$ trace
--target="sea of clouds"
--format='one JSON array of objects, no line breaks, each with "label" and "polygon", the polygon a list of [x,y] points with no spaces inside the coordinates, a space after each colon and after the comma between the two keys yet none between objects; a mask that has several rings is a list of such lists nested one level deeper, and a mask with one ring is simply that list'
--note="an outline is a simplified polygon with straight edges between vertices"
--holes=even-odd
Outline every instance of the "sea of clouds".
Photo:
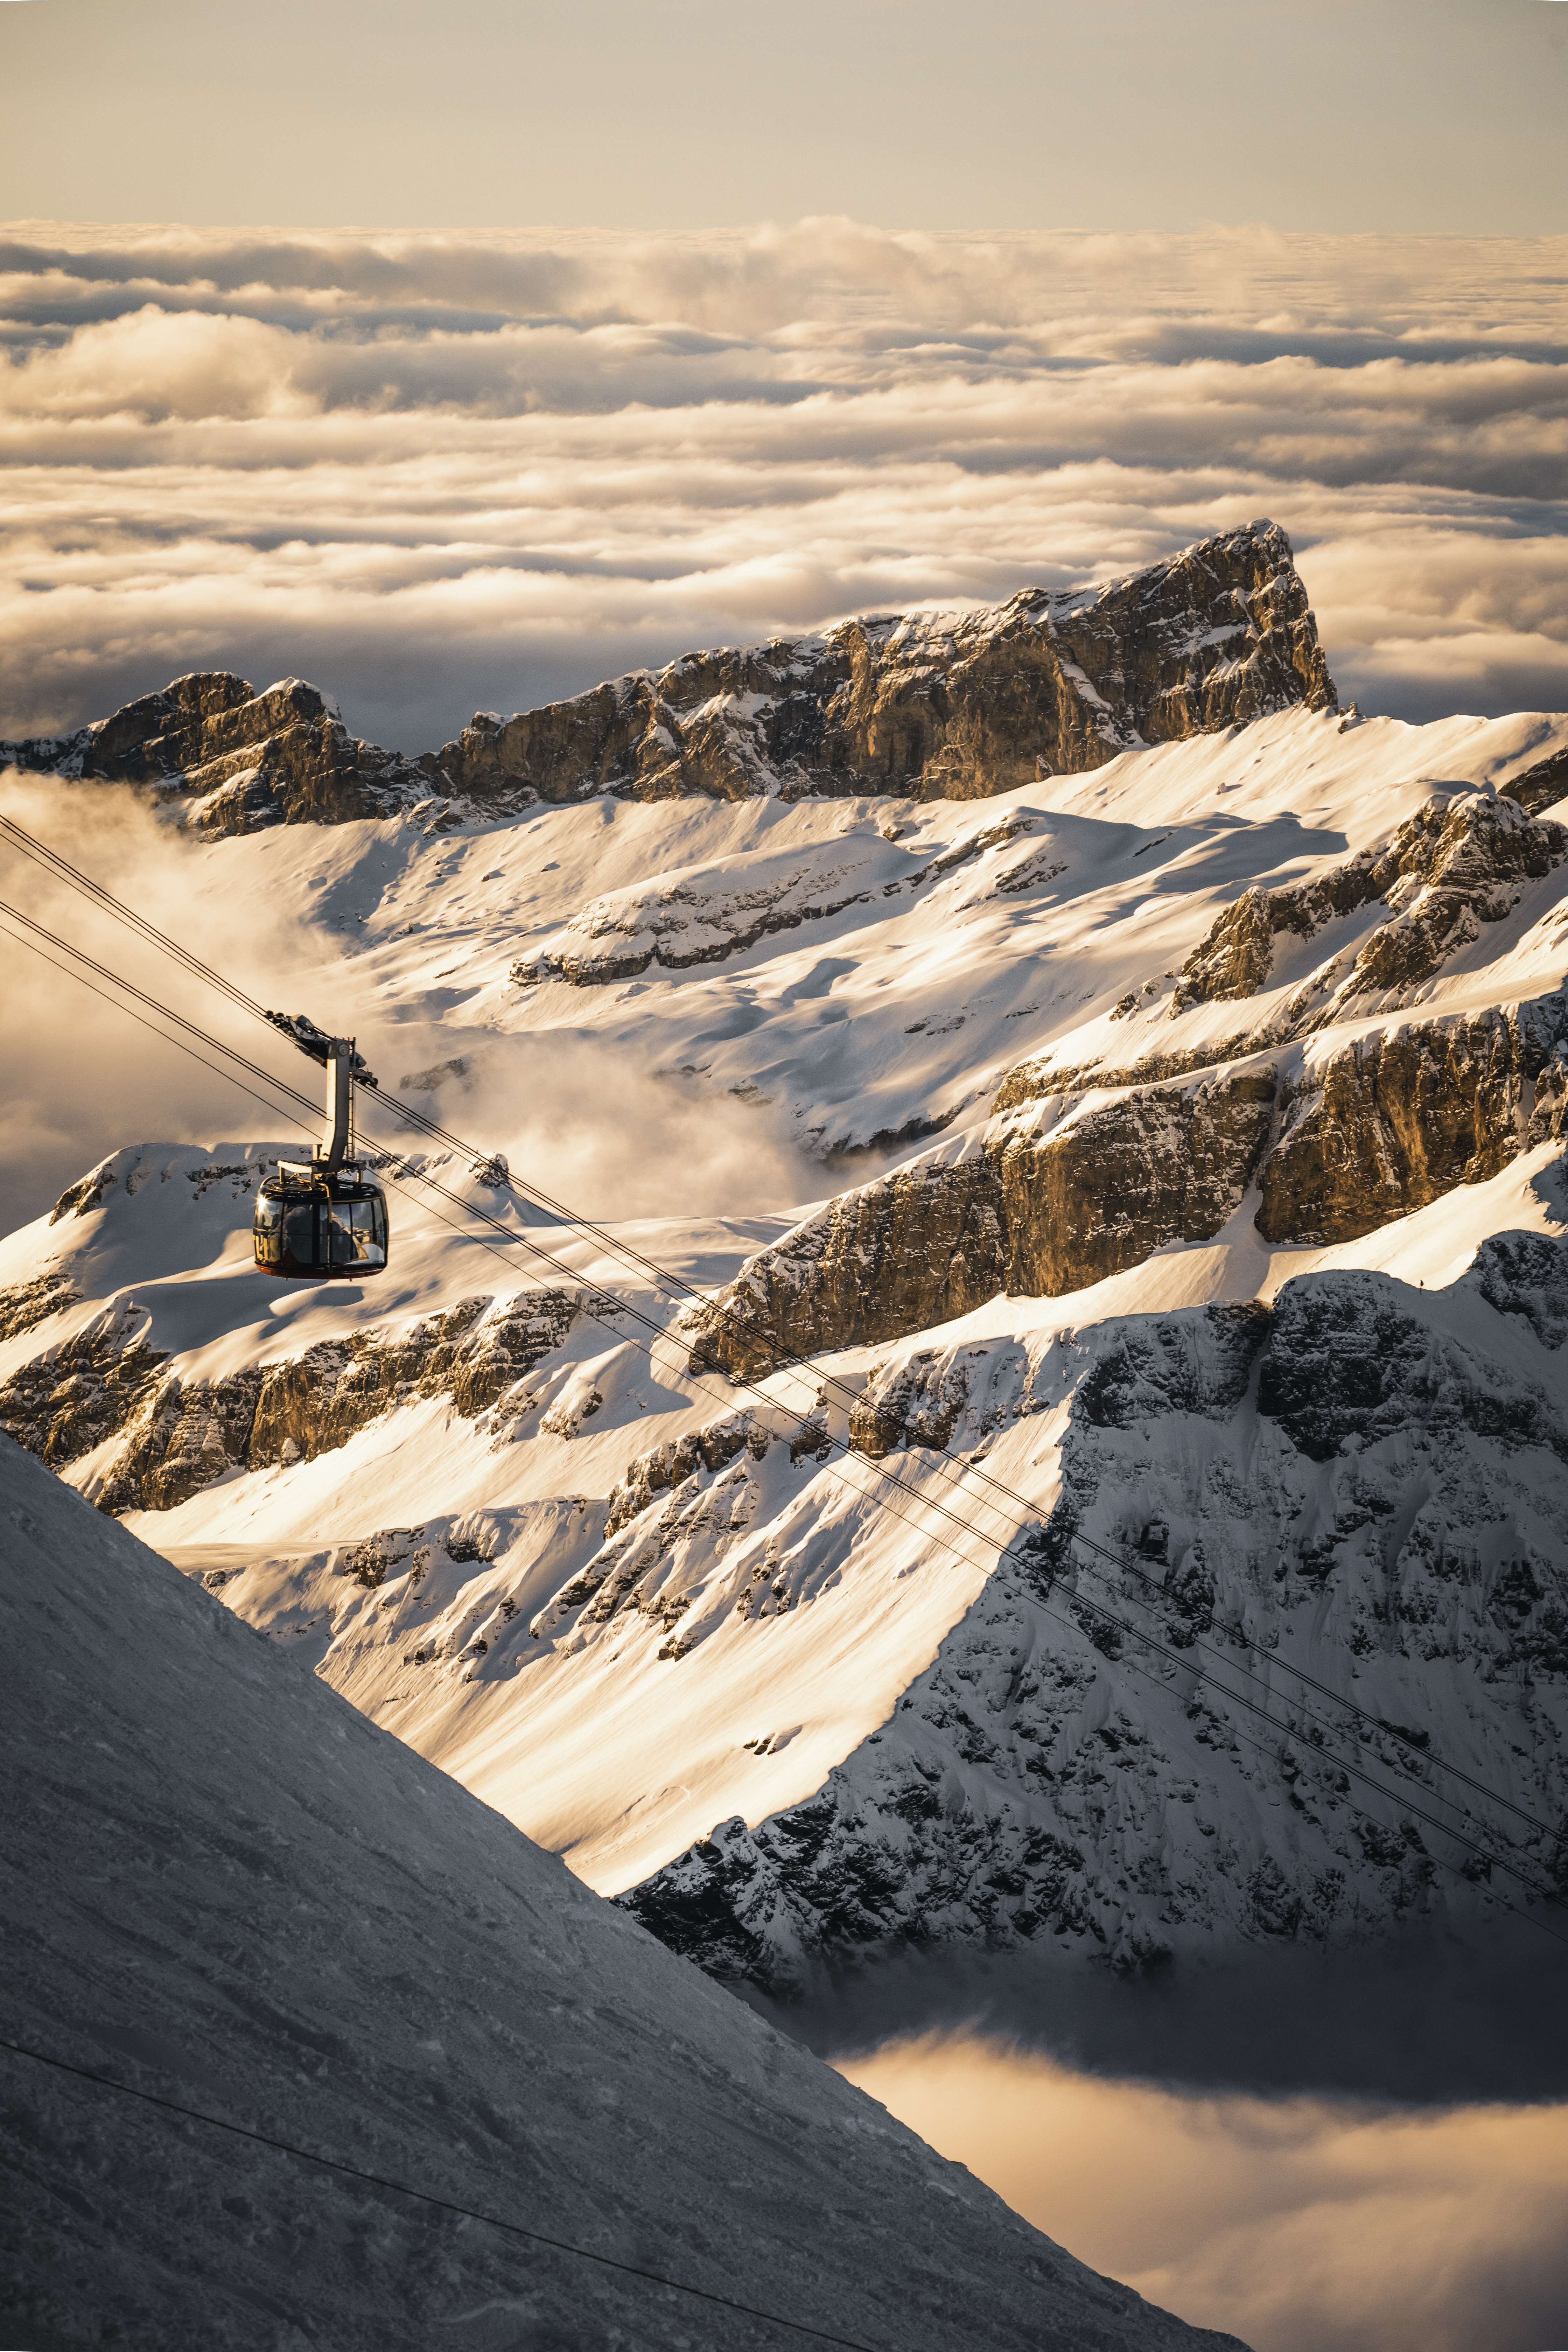
[{"label": "sea of clouds", "polygon": [[1568,2209],[1568,2106],[1500,2102],[1423,2109],[1317,2094],[1268,2097],[1097,2077],[1019,2043],[961,2032],[912,2038],[837,2063],[847,2075],[1079,2256],[1194,2324],[1231,2333],[1259,2352],[1513,2352],[1560,2345],[1568,2289],[1563,2226]]},{"label": "sea of clouds", "polygon": [[71,725],[193,667],[310,677],[338,693],[355,730],[412,752],[439,744],[478,708],[521,708],[694,646],[811,627],[855,612],[1004,597],[1024,583],[1078,584],[1132,568],[1217,528],[1268,513],[1291,532],[1342,696],[1405,717],[1568,704],[1568,239],[1325,237],[1229,229],[1201,236],[895,236],[838,219],[785,227],[658,236],[582,231],[426,236],[22,226],[0,248],[0,449],[7,474],[0,600],[0,737]]}]

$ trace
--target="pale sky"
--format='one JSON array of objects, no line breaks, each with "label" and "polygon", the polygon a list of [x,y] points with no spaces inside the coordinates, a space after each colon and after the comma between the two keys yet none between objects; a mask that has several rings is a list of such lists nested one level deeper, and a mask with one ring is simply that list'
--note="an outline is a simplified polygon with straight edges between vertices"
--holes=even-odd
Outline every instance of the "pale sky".
[{"label": "pale sky", "polygon": [[7,218],[421,227],[539,225],[683,228],[842,213],[886,228],[1181,228],[1210,220],[1310,229],[1541,234],[1568,229],[1568,8],[1522,0],[906,0],[897,9],[870,0],[581,0],[550,8],[517,0],[34,0],[0,6],[0,84],[7,93],[0,209]]}]

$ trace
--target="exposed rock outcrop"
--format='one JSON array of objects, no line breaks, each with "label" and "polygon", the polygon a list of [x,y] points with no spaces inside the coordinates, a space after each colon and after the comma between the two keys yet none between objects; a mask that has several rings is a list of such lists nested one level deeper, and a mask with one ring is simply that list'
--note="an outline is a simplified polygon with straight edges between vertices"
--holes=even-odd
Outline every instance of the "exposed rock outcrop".
[{"label": "exposed rock outcrop", "polygon": [[1484,1182],[1526,1148],[1562,1137],[1568,1110],[1568,1075],[1562,1059],[1568,1013],[1561,993],[1533,1003],[1426,1024],[1407,1024],[1353,1040],[1313,1065],[1284,1105],[1283,1131],[1263,1164],[1258,1228],[1269,1242],[1327,1243],[1352,1239],[1426,1204],[1461,1183]]},{"label": "exposed rock outcrop", "polygon": [[168,1357],[146,1346],[147,1318],[133,1307],[108,1311],[81,1334],[24,1366],[0,1391],[0,1427],[56,1467],[71,1463],[121,1431],[124,1441],[105,1472],[96,1500],[105,1512],[173,1508],[230,1471],[307,1459],[342,1446],[360,1429],[394,1406],[421,1397],[449,1396],[454,1412],[471,1421],[494,1412],[500,1424],[532,1401],[521,1392],[528,1375],[562,1343],[583,1303],[579,1293],[545,1288],[500,1301],[468,1299],[394,1336],[373,1325],[278,1364],[250,1366],[210,1381],[163,1375]]},{"label": "exposed rock outcrop", "polygon": [[1458,948],[1477,937],[1479,925],[1500,920],[1513,908],[1525,881],[1542,878],[1568,855],[1568,826],[1523,817],[1510,800],[1467,792],[1455,799],[1436,794],[1400,827],[1384,851],[1366,853],[1310,884],[1281,890],[1249,889],[1220,917],[1184,965],[1171,1001],[1173,1017],[1196,1003],[1242,999],[1257,993],[1269,980],[1276,939],[1288,933],[1310,940],[1333,920],[1381,898],[1394,913],[1362,946],[1331,1005],[1313,1012],[1300,1026],[1319,1026],[1339,1016],[1349,998],[1409,987],[1431,977]]},{"label": "exposed rock outcrop", "polygon": [[[742,953],[764,938],[830,918],[854,904],[873,905],[921,891],[1034,832],[1042,821],[1037,813],[1016,812],[997,824],[983,826],[932,858],[912,863],[907,851],[890,849],[886,834],[858,832],[768,860],[739,889],[723,875],[682,876],[597,897],[531,957],[513,965],[509,977],[518,986],[555,979],[581,988],[621,981],[649,970],[684,970],[718,963]],[[997,891],[1030,888],[1067,869],[1046,855],[1037,861],[1023,860],[1024,879],[1009,867],[996,874]]]},{"label": "exposed rock outcrop", "polygon": [[[1400,1287],[1383,1276],[1359,1270],[1301,1278],[1284,1286],[1274,1312],[1268,1355],[1259,1373],[1258,1412],[1278,1423],[1297,1451],[1316,1464],[1370,1448],[1416,1425],[1434,1445],[1469,1433],[1489,1441],[1507,1455],[1522,1448],[1545,1449],[1568,1465],[1568,1431],[1559,1409],[1525,1370],[1465,1349],[1411,1315]],[[1559,1263],[1561,1282],[1562,1244],[1547,1243]]]},{"label": "exposed rock outcrop", "polygon": [[988,1153],[951,1166],[922,1162],[839,1197],[778,1244],[755,1255],[715,1300],[694,1309],[681,1321],[691,1340],[690,1369],[721,1368],[736,1381],[756,1378],[777,1364],[856,1342],[872,1343],[931,1326],[970,1310],[1003,1287],[1007,1253],[1001,1184],[995,1159]]},{"label": "exposed rock outcrop", "polygon": [[1207,1240],[1236,1213],[1249,1184],[1262,1188],[1256,1225],[1268,1243],[1316,1244],[1357,1237],[1464,1184],[1486,1181],[1522,1150],[1568,1135],[1568,1009],[1561,993],[1518,1006],[1398,1026],[1352,1041],[1282,1084],[1277,1065],[1263,1056],[1089,1101],[1069,1100],[1054,1125],[997,1128],[969,1159],[920,1161],[840,1197],[746,1265],[730,1286],[685,1318],[694,1370],[719,1367],[735,1380],[756,1378],[774,1365],[851,1344],[878,1344],[963,1315],[996,1294],[1057,1297],[1135,1265],[1168,1242]]},{"label": "exposed rock outcrop", "polygon": [[1141,1089],[1071,1118],[1044,1138],[1009,1137],[997,1152],[1008,1246],[1005,1288],[1012,1294],[1054,1297],[1125,1270],[1167,1242],[1207,1240],[1236,1213],[1268,1140],[1278,1082],[1273,1069],[1266,1066],[1214,1072],[1196,1082]]},{"label": "exposed rock outcrop", "polygon": [[724,1468],[744,1449],[757,1461],[764,1457],[772,1442],[771,1433],[750,1410],[743,1410],[722,1417],[637,1457],[612,1494],[605,1530],[606,1542],[645,1510],[658,1494],[680,1486],[700,1465],[713,1473]]},{"label": "exposed rock outcrop", "polygon": [[1262,521],[1205,541],[1163,562],[1096,591],[1023,591],[1005,604],[963,614],[920,614],[850,621],[823,635],[686,656],[660,672],[636,672],[571,700],[503,719],[483,715],[436,757],[456,789],[473,796],[526,788],[554,803],[611,792],[647,800],[695,793],[731,800],[761,793],[898,793],[923,799],[986,797],[1052,773],[1079,773],[1103,764],[1130,744],[1184,739],[1296,705],[1331,709],[1336,698],[1286,534]]},{"label": "exposed rock outcrop", "polygon": [[0,1292],[0,1342],[17,1337],[62,1310],[79,1296],[70,1276],[56,1272],[49,1272]]},{"label": "exposed rock outcrop", "polygon": [[[1281,938],[1314,939],[1339,919],[1354,917],[1382,899],[1391,917],[1363,938],[1342,979],[1343,953],[1333,956],[1268,1015],[1219,1038],[1184,1049],[1147,1048],[1131,1062],[1112,1064],[1101,1057],[1059,1065],[1049,1053],[1018,1063],[1004,1076],[991,1104],[997,1114],[1086,1089],[1142,1087],[1271,1050],[1361,1012],[1363,998],[1397,1008],[1480,929],[1511,912],[1527,883],[1545,877],[1568,856],[1568,825],[1522,819],[1510,800],[1460,788],[1456,797],[1436,794],[1379,850],[1369,850],[1309,884],[1283,889],[1249,888],[1219,916],[1183,965],[1170,1001],[1173,1018],[1199,1003],[1244,1002],[1268,987]],[[1152,982],[1124,999],[1117,1013],[1136,1010],[1141,997],[1160,992]]]},{"label": "exposed rock outcrop", "polygon": [[1564,747],[1522,772],[1500,788],[1530,814],[1551,807],[1568,796],[1568,747]]},{"label": "exposed rock outcrop", "polygon": [[1568,1339],[1568,1249],[1542,1234],[1515,1232],[1493,1235],[1484,1241],[1464,1282],[1500,1313],[1518,1317],[1549,1349],[1555,1351]]},{"label": "exposed rock outcrop", "polygon": [[75,1461],[127,1425],[157,1386],[168,1356],[148,1344],[149,1318],[127,1301],[102,1308],[81,1330],[18,1367],[0,1390],[0,1429],[56,1469]]},{"label": "exposed rock outcrop", "polygon": [[102,1204],[106,1192],[112,1191],[121,1179],[111,1157],[65,1189],[54,1203],[48,1221],[51,1227],[68,1216],[85,1217]]},{"label": "exposed rock outcrop", "polygon": [[[1487,1882],[1488,1863],[1427,1836],[1434,1810],[1549,1887],[1563,1873],[1561,1780],[1568,1756],[1568,1604],[1556,1564],[1568,1539],[1568,1433],[1559,1407],[1528,1371],[1427,1320],[1417,1295],[1377,1274],[1307,1276],[1283,1289],[1276,1308],[1191,1309],[1065,1334],[1016,1376],[1014,1413],[1070,1401],[1058,1502],[1044,1528],[1021,1530],[979,1598],[883,1723],[805,1800],[756,1823],[731,1817],[621,1900],[646,1927],[715,1974],[788,1995],[828,1966],[900,1946],[1055,1944],[1135,1972],[1220,1932],[1241,1942],[1322,1944],[1421,1916]],[[965,1397],[961,1349],[884,1374],[856,1409],[879,1446],[946,1444],[973,1445],[980,1425]],[[1524,1807],[1507,1825],[1444,1776],[1442,1755],[1460,1753],[1480,1780]],[[1562,1244],[1528,1241],[1531,1295],[1558,1295],[1567,1281]],[[1530,1749],[1519,1745],[1511,1676],[1533,1690]],[[1232,1692],[1267,1704],[1272,1729],[1234,1701]]]},{"label": "exposed rock outcrop", "polygon": [[395,814],[447,792],[435,761],[416,762],[350,736],[331,699],[301,680],[284,680],[258,694],[245,680],[224,671],[189,674],[69,736],[0,743],[0,765],[147,788],[161,801],[177,804],[189,826],[215,835],[239,835],[280,823],[335,823]]},{"label": "exposed rock outcrop", "polygon": [[774,1364],[853,1343],[879,1343],[963,1315],[998,1292],[1055,1297],[1133,1265],[1166,1241],[1207,1239],[1236,1212],[1268,1138],[1277,1077],[1266,1067],[1209,1073],[1195,1083],[1140,1089],[1110,1102],[1084,1108],[1047,1133],[1000,1131],[974,1157],[946,1164],[921,1162],[839,1198],[778,1244],[753,1257],[728,1288],[688,1318],[693,1370],[716,1365],[736,1380],[753,1378]]}]

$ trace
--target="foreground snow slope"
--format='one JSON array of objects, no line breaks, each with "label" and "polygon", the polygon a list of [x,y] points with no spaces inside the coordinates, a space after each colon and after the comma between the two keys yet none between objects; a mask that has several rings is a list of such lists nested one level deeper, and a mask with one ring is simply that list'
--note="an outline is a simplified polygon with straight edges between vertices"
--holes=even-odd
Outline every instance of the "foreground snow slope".
[{"label": "foreground snow slope", "polygon": [[[360,1716],[0,1438],[6,1706],[5,2036],[86,2070],[615,2259],[875,2347],[1216,2347],[1233,2340],[1190,2329],[1079,2264],[833,2074],[661,1948],[467,1792]],[[6,2054],[7,2341],[172,2347],[412,2342],[734,2347],[782,2341],[778,2327],[499,2233]]]}]

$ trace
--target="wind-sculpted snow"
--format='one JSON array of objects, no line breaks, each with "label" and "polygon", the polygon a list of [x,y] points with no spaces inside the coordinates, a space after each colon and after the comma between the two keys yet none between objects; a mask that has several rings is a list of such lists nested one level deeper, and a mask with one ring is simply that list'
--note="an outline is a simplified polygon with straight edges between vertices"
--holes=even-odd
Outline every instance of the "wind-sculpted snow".
[{"label": "wind-sculpted snow", "polygon": [[[1500,1317],[1365,1274],[1320,1275],[1289,1284],[1273,1311],[1204,1309],[1067,1333],[1038,1356],[1012,1358],[1014,1417],[1071,1400],[1056,1510],[1012,1549],[892,1715],[805,1801],[754,1825],[731,1818],[623,1900],[634,1915],[712,1970],[782,1990],[801,1987],[816,1964],[896,1944],[1047,1942],[1135,1969],[1215,1937],[1330,1939],[1409,1917],[1457,1919],[1486,1903],[1487,1872],[1400,1804],[1458,1798],[1455,1826],[1568,1886],[1568,1844],[1537,1835],[1445,1778],[1440,1758],[1568,1833],[1568,1423],[1562,1373],[1533,1338],[1520,1348]],[[884,1370],[855,1409],[879,1452],[984,1440],[968,1401],[964,1348]],[[1568,1245],[1528,1239],[1537,1287],[1562,1286]],[[1293,1678],[1299,1664],[1384,1725],[1379,1731]],[[1352,1782],[1341,1757],[1374,1771],[1391,1795]],[[1260,1726],[1228,1693],[1266,1700],[1275,1728]],[[1131,1622],[1128,1634],[1079,1605],[1079,1595]],[[1528,1742],[1521,1738],[1520,1682],[1530,1688]]]},{"label": "wind-sculpted snow", "polygon": [[[650,970],[677,971],[728,961],[769,937],[921,889],[1039,828],[1043,819],[1026,810],[999,824],[974,829],[951,849],[926,861],[889,846],[900,829],[889,822],[879,840],[858,835],[803,856],[798,853],[747,860],[744,887],[725,887],[721,877],[702,872],[660,877],[647,888],[594,900],[532,959],[513,965],[510,977],[521,986],[557,978],[579,986],[625,980]],[[1049,844],[1041,852],[992,871],[995,894],[1037,890],[1068,871],[1068,861],[1052,856]]]},{"label": "wind-sculpted snow", "polygon": [[[8,2328],[25,2342],[154,2342],[174,2351],[310,2341],[376,2352],[393,2339],[635,2344],[721,2352],[779,2332],[734,2304],[869,2343],[978,2352],[1225,2347],[1079,2263],[842,2079],[685,1967],[468,1792],[377,1728],[0,1438],[5,1649],[16,1680],[5,1718],[5,1864],[27,1897],[5,1921],[7,2035],[26,2050],[260,2137],[244,2138],[10,2054],[5,2185]],[[410,2199],[306,2160],[312,2155],[406,2186]],[[498,2215],[533,2242],[465,2221],[454,2206]]]}]

